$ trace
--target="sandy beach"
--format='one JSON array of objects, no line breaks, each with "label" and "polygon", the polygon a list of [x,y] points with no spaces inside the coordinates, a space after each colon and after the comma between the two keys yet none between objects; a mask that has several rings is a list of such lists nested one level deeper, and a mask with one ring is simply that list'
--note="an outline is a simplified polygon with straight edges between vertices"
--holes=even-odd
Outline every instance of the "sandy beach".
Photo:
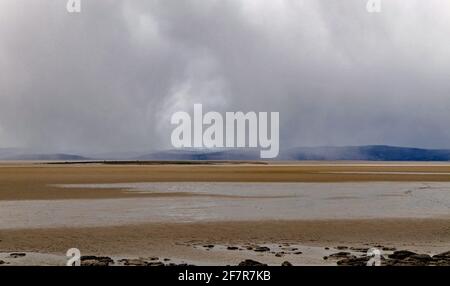
[{"label": "sandy beach", "polygon": [[[114,164],[48,164],[41,162],[0,164],[0,260],[2,265],[66,265],[66,250],[77,247],[85,257],[83,264],[134,265],[236,265],[248,259],[270,265],[280,265],[285,262],[295,265],[336,265],[348,260],[350,264],[363,257],[372,246],[380,249],[386,258],[401,250],[432,256],[450,251],[450,165],[439,163],[379,163],[351,162],[301,163],[176,165]],[[404,261],[390,259],[390,263],[408,264]],[[425,263],[422,259],[409,264]],[[109,257],[106,263],[98,257]]]}]

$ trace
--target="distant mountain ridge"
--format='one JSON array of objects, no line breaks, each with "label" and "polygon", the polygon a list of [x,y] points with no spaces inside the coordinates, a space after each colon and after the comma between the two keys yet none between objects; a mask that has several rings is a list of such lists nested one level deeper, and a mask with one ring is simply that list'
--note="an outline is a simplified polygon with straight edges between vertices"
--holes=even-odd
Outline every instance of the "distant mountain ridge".
[{"label": "distant mountain ridge", "polygon": [[[150,153],[136,152],[130,152],[115,156],[113,152],[99,155],[67,154],[62,153],[48,154],[20,153],[17,149],[0,149],[0,160],[30,160],[53,161],[73,161],[106,160],[122,160],[145,161],[151,160],[162,161],[196,161],[200,160],[223,161],[235,160],[246,161],[261,160],[259,149],[253,148],[228,148],[206,149],[184,149],[168,150]],[[450,161],[450,149],[431,149],[400,147],[384,145],[368,145],[364,146],[348,146],[336,147],[332,146],[318,147],[300,147],[288,149],[280,152],[279,156],[273,160],[281,160],[292,161],[296,160],[305,161],[311,160],[318,161],[342,161],[346,160],[351,161]]]},{"label": "distant mountain ridge", "polygon": [[282,155],[283,159],[290,160],[347,160],[382,161],[450,161],[450,150],[444,149],[427,149],[389,146],[385,145],[370,145],[366,146],[356,146],[334,147],[310,147],[296,148],[288,150],[287,153]]},{"label": "distant mountain ridge", "polygon": [[[342,160],[355,161],[450,161],[450,150],[444,149],[428,149],[388,146],[386,145],[366,145],[368,146],[318,147],[301,147],[289,149],[281,152],[278,157],[272,160],[291,160],[338,161]],[[200,149],[198,150],[172,150],[148,154],[133,158],[137,160],[260,160],[258,149],[220,149],[204,150]]]}]

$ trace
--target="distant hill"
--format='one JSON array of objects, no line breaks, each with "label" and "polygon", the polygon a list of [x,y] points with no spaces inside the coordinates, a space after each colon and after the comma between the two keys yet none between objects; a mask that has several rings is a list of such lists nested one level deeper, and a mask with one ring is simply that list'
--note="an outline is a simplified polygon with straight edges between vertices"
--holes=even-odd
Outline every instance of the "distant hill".
[{"label": "distant hill", "polygon": [[[200,160],[223,161],[237,160],[238,161],[249,161],[260,160],[260,150],[256,148],[238,148],[194,149],[185,149],[169,150],[145,154],[133,152],[116,154],[110,153],[101,154],[96,156],[91,154],[87,156],[74,154],[65,154],[61,153],[51,154],[20,153],[20,150],[14,149],[0,149],[0,160],[31,160],[54,161],[75,161],[104,160],[157,161],[195,161]],[[288,149],[281,152],[275,160],[285,160],[289,161],[298,160],[315,160],[319,161],[323,160],[332,161],[348,160],[355,161],[450,161],[450,150],[444,149],[428,149],[399,147],[380,145],[367,145],[369,146],[317,147],[301,147]]]},{"label": "distant hill", "polygon": [[143,155],[133,158],[135,160],[169,160],[173,161],[188,160],[188,161],[195,160],[259,160],[259,150],[246,148],[230,149],[222,148],[224,149],[188,149],[170,150],[152,153]]},{"label": "distant hill", "polygon": [[281,159],[288,160],[355,160],[378,161],[450,161],[450,150],[427,149],[415,148],[397,147],[381,145],[371,145],[367,146],[357,146],[335,147],[312,147],[296,148],[288,150],[285,154],[282,154]]},{"label": "distant hill", "polygon": [[69,154],[61,154],[57,153],[59,154],[23,154],[2,158],[2,160],[21,161],[21,160],[28,161],[73,161],[86,160],[90,160],[90,159],[82,156]]},{"label": "distant hill", "polygon": [[[289,149],[282,152],[274,160],[320,160],[337,161],[341,160],[380,161],[450,161],[450,150],[440,150],[400,147],[387,146],[383,145],[371,145],[369,146],[355,146],[333,147],[301,147]],[[132,159],[139,160],[260,160],[258,149],[244,149],[226,149],[206,150],[202,149],[194,150],[174,150],[159,152],[143,155]]]}]

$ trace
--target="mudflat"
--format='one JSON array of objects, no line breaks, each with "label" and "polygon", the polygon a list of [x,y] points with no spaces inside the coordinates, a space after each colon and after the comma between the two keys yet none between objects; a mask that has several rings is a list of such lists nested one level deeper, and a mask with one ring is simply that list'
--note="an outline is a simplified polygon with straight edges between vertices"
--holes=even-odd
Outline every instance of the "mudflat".
[{"label": "mudflat", "polygon": [[300,163],[256,165],[249,164],[213,165],[176,165],[166,164],[154,165],[130,164],[126,165],[82,164],[66,164],[50,165],[43,163],[22,163],[0,164],[0,200],[31,200],[54,199],[97,198],[108,198],[145,196],[150,194],[122,192],[124,190],[103,188],[95,191],[91,189],[61,189],[53,186],[59,184],[88,184],[144,182],[371,182],[375,181],[402,182],[450,182],[450,164],[432,163],[359,163]]},{"label": "mudflat", "polygon": [[[450,165],[439,163],[310,162],[306,163],[228,164],[152,164],[48,164],[41,162],[0,164],[0,260],[5,265],[65,265],[67,248],[80,248],[82,255],[97,256],[86,258],[84,264],[133,265],[236,265],[248,259],[272,265],[279,265],[286,261],[295,265],[333,265],[358,262],[371,247],[378,247],[386,257],[401,249],[438,257],[425,263],[448,263],[437,254],[450,250]],[[390,263],[418,265],[424,261],[390,259]],[[110,258],[106,263],[101,256]]]}]

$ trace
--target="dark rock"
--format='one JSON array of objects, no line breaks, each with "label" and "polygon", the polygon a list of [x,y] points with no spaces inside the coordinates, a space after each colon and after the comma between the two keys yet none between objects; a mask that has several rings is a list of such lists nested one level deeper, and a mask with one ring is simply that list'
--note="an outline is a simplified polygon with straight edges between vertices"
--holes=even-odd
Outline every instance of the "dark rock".
[{"label": "dark rock", "polygon": [[167,261],[166,262],[171,260],[168,258],[164,258],[163,261]]},{"label": "dark rock", "polygon": [[265,264],[249,259],[247,259],[243,261],[238,264],[238,266],[267,266],[267,264]]},{"label": "dark rock", "polygon": [[341,250],[345,250],[349,248],[346,246],[337,246],[336,249]]},{"label": "dark rock", "polygon": [[300,251],[298,251],[293,253],[296,255],[298,255],[304,253]]},{"label": "dark rock", "polygon": [[382,250],[385,251],[394,251],[397,249],[394,247],[383,247]]},{"label": "dark rock", "polygon": [[394,259],[398,259],[402,260],[409,257],[413,255],[416,255],[416,253],[406,250],[401,250],[399,251],[394,251],[394,253],[388,256],[389,258]]},{"label": "dark rock", "polygon": [[434,259],[429,255],[425,254],[414,254],[416,255],[412,255],[406,258],[408,260],[415,260],[420,261],[426,263]]},{"label": "dark rock", "polygon": [[404,260],[392,259],[388,259],[385,263],[386,266],[425,266],[426,264],[416,260]]},{"label": "dark rock", "polygon": [[83,256],[79,259],[81,260],[81,265],[84,266],[109,266],[110,264],[114,264],[114,260],[109,257],[105,257],[89,256]]},{"label": "dark rock", "polygon": [[147,266],[164,266],[164,263],[160,262],[151,262],[147,263]]},{"label": "dark rock", "polygon": [[0,260],[0,265],[2,265],[6,263],[2,260]]},{"label": "dark rock", "polygon": [[202,247],[209,248],[214,248],[214,245],[210,244],[209,245],[205,245]]},{"label": "dark rock", "polygon": [[[450,266],[450,251],[440,254],[433,256],[433,257],[427,254],[418,254],[411,251],[405,250],[397,251],[387,257],[381,256],[381,261],[383,265],[388,266]],[[365,266],[371,257],[365,256],[356,257],[354,256],[348,255],[349,257],[337,261],[337,265],[348,266]],[[344,252],[333,254],[329,257],[335,257],[344,256],[348,253]]]},{"label": "dark rock", "polygon": [[325,256],[324,255],[323,260],[327,260],[328,258],[329,257]]},{"label": "dark rock", "polygon": [[430,262],[430,265],[439,266],[450,266],[450,260],[441,260],[437,259],[439,260],[434,260]]},{"label": "dark rock", "polygon": [[368,257],[361,257],[355,258],[357,257],[351,257],[353,258],[348,258],[337,261],[337,265],[342,266],[366,266],[370,258]]},{"label": "dark rock", "polygon": [[275,254],[276,257],[280,257],[284,256],[284,253],[283,252],[279,252]]},{"label": "dark rock", "polygon": [[280,265],[283,266],[293,266],[289,261],[285,261]]},{"label": "dark rock", "polygon": [[228,245],[227,250],[238,250],[239,248],[235,246],[229,246]]},{"label": "dark rock", "polygon": [[266,252],[270,251],[270,248],[263,246],[259,246],[255,248],[254,247],[254,251],[259,252]]},{"label": "dark rock", "polygon": [[369,248],[363,247],[350,247],[350,251],[351,250],[359,252],[366,252],[370,249]]},{"label": "dark rock", "polygon": [[326,250],[327,250],[331,249],[328,247],[323,248]]},{"label": "dark rock", "polygon": [[336,253],[329,255],[330,258],[349,258],[350,255],[352,255],[348,252],[340,252]]},{"label": "dark rock", "polygon": [[140,259],[123,259],[119,261],[122,262],[123,262],[125,266],[146,266],[147,264],[148,263],[144,260]]},{"label": "dark rock", "polygon": [[163,264],[159,264],[159,262],[156,262],[151,265],[148,266],[176,266],[191,267],[195,266],[196,265],[186,264],[188,263],[183,263],[179,264],[171,263],[165,265]]},{"label": "dark rock", "polygon": [[433,256],[433,259],[448,260],[450,260],[450,251],[446,251],[448,252],[441,253]]},{"label": "dark rock", "polygon": [[26,255],[26,253],[11,253],[10,256],[12,258],[25,257]]}]

